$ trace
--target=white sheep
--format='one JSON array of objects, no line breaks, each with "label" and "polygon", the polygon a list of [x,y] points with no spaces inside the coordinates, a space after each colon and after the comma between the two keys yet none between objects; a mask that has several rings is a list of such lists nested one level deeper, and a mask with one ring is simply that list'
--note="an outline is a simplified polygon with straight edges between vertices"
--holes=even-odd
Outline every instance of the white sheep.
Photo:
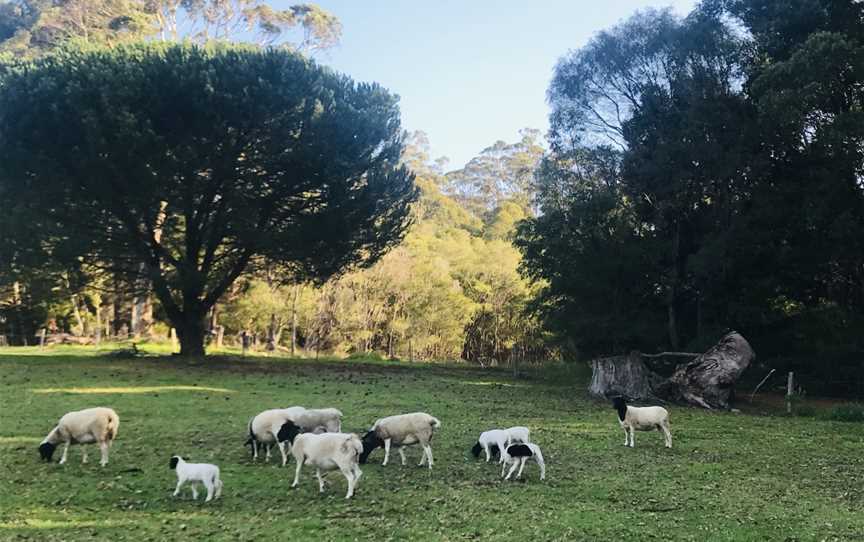
[{"label": "white sheep", "polygon": [[[108,462],[108,452],[110,447],[117,435],[119,427],[119,417],[115,411],[109,408],[101,407],[96,407],[68,413],[61,417],[57,425],[46,437],[39,446],[39,450],[42,460],[50,461],[58,444],[64,443],[65,445],[59,464],[64,464],[67,459],[68,449],[71,444],[83,444],[98,443],[101,453],[100,465],[104,467]],[[82,463],[88,463],[87,448],[82,448]]]},{"label": "white sheep", "polygon": [[317,429],[323,427],[326,432],[337,433],[341,432],[341,419],[343,416],[342,412],[335,408],[325,408],[321,409],[305,409],[297,414],[292,420],[297,425],[305,432],[313,432]]},{"label": "white sheep", "polygon": [[169,467],[175,470],[177,475],[178,481],[173,496],[177,497],[183,484],[189,481],[193,496],[193,500],[197,500],[198,494],[194,482],[199,482],[203,484],[207,490],[207,495],[204,502],[209,502],[213,499],[221,496],[223,484],[220,478],[220,470],[216,465],[200,463],[188,463],[180,456],[174,455],[169,461]]},{"label": "white sheep", "polygon": [[244,443],[251,446],[253,460],[257,460],[259,442],[266,453],[265,461],[269,461],[272,445],[276,444],[279,448],[282,458],[282,466],[286,465],[288,458],[288,454],[284,444],[278,440],[278,432],[286,422],[292,421],[306,411],[305,407],[296,406],[290,408],[266,410],[251,418],[248,424],[249,439]]},{"label": "white sheep", "polygon": [[282,465],[287,464],[288,456],[284,439],[280,440],[278,436],[280,429],[290,420],[306,432],[340,432],[342,413],[336,408],[308,409],[298,406],[288,408],[267,410],[250,419],[248,426],[249,438],[245,444],[251,446],[253,460],[258,458],[258,444],[261,444],[266,453],[265,459],[269,461],[271,448],[274,443],[279,447],[282,457]]},{"label": "white sheep", "polygon": [[435,430],[441,426],[440,421],[427,413],[416,412],[414,413],[392,416],[377,420],[372,427],[362,438],[363,446],[363,452],[360,457],[360,463],[365,463],[369,455],[375,448],[383,446],[385,450],[385,456],[382,466],[387,466],[391,445],[396,446],[399,452],[403,466],[406,462],[403,447],[420,443],[424,452],[418,466],[422,466],[425,460],[431,470],[433,463],[431,441]]},{"label": "white sheep", "polygon": [[283,427],[282,433],[291,444],[291,452],[297,464],[294,480],[291,487],[297,487],[302,466],[308,464],[316,467],[316,474],[319,484],[319,492],[324,492],[324,481],[320,471],[330,471],[339,469],[347,480],[348,488],[345,499],[351,498],[362,473],[359,467],[359,457],[363,450],[362,442],[356,434],[334,433],[329,432],[320,434],[312,433],[300,433],[301,429],[296,425],[289,423]]},{"label": "white sheep", "polygon": [[613,407],[617,411],[619,422],[625,433],[625,446],[635,447],[634,430],[645,431],[657,430],[663,433],[666,448],[672,448],[672,438],[670,429],[669,414],[666,409],[658,406],[640,407],[628,406],[623,396],[613,397]]},{"label": "white sheep", "polygon": [[474,446],[471,451],[475,458],[479,458],[480,452],[485,452],[487,464],[495,453],[499,453],[499,463],[504,462],[504,455],[502,451],[506,450],[506,447],[513,443],[519,442],[528,444],[530,441],[530,430],[526,427],[520,426],[517,426],[506,429],[495,429],[483,432]]},{"label": "white sheep", "polygon": [[[505,480],[509,479],[518,466],[519,470],[516,478],[520,478],[525,464],[529,457],[533,459],[540,469],[540,480],[545,480],[545,464],[542,453],[538,445],[531,443],[523,444],[522,443],[509,445],[503,455],[505,459],[502,468],[502,476]],[[504,477],[504,472],[508,464],[511,465],[510,471]]]}]

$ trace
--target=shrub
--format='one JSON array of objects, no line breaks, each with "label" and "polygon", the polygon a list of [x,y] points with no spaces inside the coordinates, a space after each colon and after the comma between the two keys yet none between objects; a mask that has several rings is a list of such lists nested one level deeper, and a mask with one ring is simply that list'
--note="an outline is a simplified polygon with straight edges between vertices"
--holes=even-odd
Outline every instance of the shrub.
[{"label": "shrub", "polygon": [[856,403],[849,403],[836,406],[830,411],[829,419],[836,421],[849,422],[864,422],[864,405]]}]

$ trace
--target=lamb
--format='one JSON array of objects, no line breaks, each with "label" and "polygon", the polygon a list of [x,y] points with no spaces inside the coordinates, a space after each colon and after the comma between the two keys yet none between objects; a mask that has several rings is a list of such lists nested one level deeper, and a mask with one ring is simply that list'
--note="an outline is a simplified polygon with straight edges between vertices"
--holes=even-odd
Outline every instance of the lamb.
[{"label": "lamb", "polygon": [[[545,464],[542,453],[538,445],[532,443],[520,444],[509,445],[502,456],[505,458],[502,468],[502,476],[505,480],[509,479],[518,466],[519,470],[516,478],[520,478],[525,464],[530,456],[540,468],[540,480],[545,480]],[[510,471],[504,477],[504,472],[508,464],[511,465]]]},{"label": "lamb", "polygon": [[487,464],[493,456],[497,453],[499,454],[499,463],[504,462],[504,455],[501,451],[514,442],[529,443],[529,430],[527,427],[517,426],[503,430],[499,429],[495,429],[483,432],[480,436],[477,443],[472,447],[471,451],[475,458],[479,458],[480,452],[485,452]]},{"label": "lamb", "polygon": [[403,447],[416,444],[423,446],[424,453],[418,466],[422,466],[425,460],[431,470],[433,463],[431,440],[435,430],[441,425],[438,419],[426,413],[419,412],[378,419],[363,437],[363,451],[360,457],[360,463],[365,464],[369,455],[375,448],[383,446],[385,450],[385,456],[382,466],[387,466],[391,444],[398,448],[403,466],[406,462]]},{"label": "lamb", "polygon": [[623,396],[613,397],[613,406],[617,411],[620,425],[625,433],[625,446],[635,447],[634,430],[649,431],[656,429],[664,434],[665,448],[672,448],[672,438],[670,430],[669,415],[667,410],[659,406],[641,407],[628,406]]},{"label": "lamb", "polygon": [[347,480],[348,488],[345,499],[352,498],[356,485],[362,474],[358,464],[360,455],[363,451],[363,445],[359,438],[356,434],[334,433],[330,432],[318,434],[314,433],[301,433],[301,428],[290,422],[284,425],[280,432],[280,437],[291,443],[291,452],[297,464],[294,480],[291,487],[298,487],[301,468],[305,464],[310,464],[316,468],[316,474],[319,484],[319,492],[324,493],[324,481],[321,474],[321,470],[328,471],[339,469]]},{"label": "lamb", "polygon": [[221,496],[223,484],[220,478],[220,470],[216,465],[200,463],[188,463],[180,456],[175,455],[170,458],[168,466],[176,471],[178,482],[175,490],[172,496],[177,497],[183,484],[189,481],[193,496],[193,500],[197,500],[198,494],[194,482],[200,482],[207,488],[207,495],[204,502],[209,502],[213,499]]},{"label": "lamb", "polygon": [[283,459],[282,465],[287,464],[288,454],[284,442],[278,440],[277,436],[280,428],[289,420],[305,431],[316,432],[324,431],[329,432],[340,432],[343,413],[334,408],[314,409],[308,409],[298,406],[282,409],[274,409],[265,411],[250,419],[248,426],[249,438],[245,444],[250,445],[253,460],[257,459],[258,453],[258,443],[261,443],[266,453],[266,461],[270,459],[270,450],[273,444],[278,445]]},{"label": "lamb", "polygon": [[[64,464],[67,459],[68,449],[71,444],[83,444],[98,443],[101,453],[100,465],[104,467],[108,462],[108,451],[117,435],[119,427],[119,417],[115,411],[109,408],[101,407],[96,407],[68,413],[61,417],[57,425],[40,444],[39,451],[41,458],[46,461],[50,461],[58,444],[66,443],[59,464]],[[82,463],[87,463],[88,459],[86,448],[82,448]]]}]

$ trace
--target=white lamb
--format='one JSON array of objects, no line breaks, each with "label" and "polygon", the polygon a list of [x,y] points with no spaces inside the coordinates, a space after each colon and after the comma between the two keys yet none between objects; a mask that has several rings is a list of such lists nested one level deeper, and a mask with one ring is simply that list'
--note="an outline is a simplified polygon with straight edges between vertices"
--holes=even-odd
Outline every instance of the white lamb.
[{"label": "white lamb", "polygon": [[[545,480],[545,464],[541,450],[535,443],[528,443],[526,444],[513,444],[507,447],[504,454],[505,460],[502,466],[502,476],[505,480],[509,479],[518,466],[519,470],[516,478],[520,478],[525,464],[529,458],[533,459],[540,469],[540,480]],[[504,472],[508,464],[511,465],[510,470],[504,478]]]},{"label": "white lamb", "polygon": [[659,406],[641,407],[628,406],[624,398],[620,396],[613,398],[613,407],[617,411],[620,425],[625,433],[625,446],[635,447],[634,430],[645,431],[657,430],[662,432],[664,436],[665,447],[672,448],[672,438],[670,429],[669,414],[667,410]]},{"label": "white lamb", "polygon": [[360,463],[365,463],[370,453],[378,447],[384,446],[385,456],[382,466],[387,466],[391,445],[396,446],[399,452],[403,466],[406,462],[403,447],[420,443],[424,452],[418,466],[422,466],[425,460],[431,470],[433,463],[431,441],[434,434],[434,430],[440,427],[440,421],[427,413],[417,412],[414,413],[392,416],[377,420],[369,431],[362,437],[363,451],[360,457]]},{"label": "white lamb", "polygon": [[347,480],[348,488],[345,499],[352,498],[356,485],[362,474],[358,464],[360,455],[363,450],[363,446],[357,434],[333,433],[300,433],[300,427],[289,423],[283,427],[282,433],[291,444],[291,452],[297,464],[294,480],[291,487],[297,487],[302,466],[308,464],[316,467],[316,474],[319,484],[319,492],[324,492],[324,481],[320,471],[330,471],[339,469]]},{"label": "white lamb", "polygon": [[[39,450],[42,460],[51,461],[54,452],[58,444],[64,443],[65,445],[59,464],[64,464],[67,459],[68,449],[71,444],[83,444],[98,443],[101,453],[100,465],[104,467],[108,462],[108,450],[116,437],[119,427],[119,417],[115,411],[109,408],[97,407],[83,410],[70,412],[61,417],[57,425],[46,437],[39,446]],[[88,461],[87,448],[82,448],[82,464]]]},{"label": "white lamb", "polygon": [[477,443],[473,446],[471,451],[475,458],[479,458],[480,452],[485,452],[487,464],[497,452],[499,455],[499,463],[504,462],[504,452],[508,445],[519,442],[526,444],[530,442],[529,436],[530,432],[527,427],[520,426],[517,426],[506,429],[495,429],[483,432],[480,436]]},{"label": "white lamb", "polygon": [[178,481],[173,496],[177,497],[183,484],[189,481],[193,496],[193,500],[197,500],[198,494],[194,482],[201,482],[207,489],[206,503],[221,496],[223,484],[220,478],[220,471],[217,465],[201,463],[188,463],[180,456],[171,456],[169,463],[169,467],[175,470],[177,475]]}]

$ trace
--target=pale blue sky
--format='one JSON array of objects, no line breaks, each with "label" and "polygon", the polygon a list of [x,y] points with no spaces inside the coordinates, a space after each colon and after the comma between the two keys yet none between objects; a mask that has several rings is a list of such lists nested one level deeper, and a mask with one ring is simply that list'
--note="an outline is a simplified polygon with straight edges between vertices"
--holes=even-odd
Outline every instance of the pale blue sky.
[{"label": "pale blue sky", "polygon": [[[595,33],[614,24],[641,8],[670,6],[681,15],[689,13],[696,0],[537,0],[533,2],[510,0],[441,0],[437,1],[391,0],[311,0],[338,17],[343,25],[343,40],[338,48],[319,56],[318,60],[363,81],[377,81],[400,96],[404,127],[409,130],[423,130],[429,135],[433,157],[448,156],[451,168],[457,168],[496,140],[516,141],[519,128],[530,127],[546,132],[548,126],[545,93],[556,61],[569,50],[579,48]],[[272,3],[282,8],[295,3],[289,0],[279,0]]]}]

